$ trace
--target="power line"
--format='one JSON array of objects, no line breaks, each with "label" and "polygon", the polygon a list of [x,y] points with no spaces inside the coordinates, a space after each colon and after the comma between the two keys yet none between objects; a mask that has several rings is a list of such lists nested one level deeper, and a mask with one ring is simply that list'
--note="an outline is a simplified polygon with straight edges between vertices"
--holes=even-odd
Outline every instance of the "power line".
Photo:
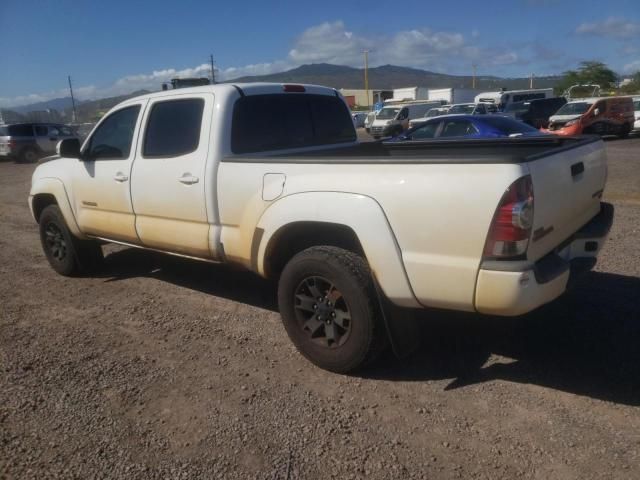
[{"label": "power line", "polygon": [[216,82],[215,76],[215,72],[213,56],[211,53],[210,57],[210,61],[211,79],[211,84],[215,84]]}]

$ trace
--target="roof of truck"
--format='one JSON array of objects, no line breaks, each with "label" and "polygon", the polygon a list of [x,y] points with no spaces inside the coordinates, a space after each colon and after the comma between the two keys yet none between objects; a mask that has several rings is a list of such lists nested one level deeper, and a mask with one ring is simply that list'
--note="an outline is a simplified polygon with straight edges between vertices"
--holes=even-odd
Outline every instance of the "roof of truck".
[{"label": "roof of truck", "polygon": [[285,93],[285,87],[304,88],[304,91],[293,91],[290,93],[308,93],[328,95],[339,95],[338,91],[332,88],[318,85],[291,83],[280,83],[257,82],[253,83],[226,83],[166,90],[142,95],[138,97],[133,97],[126,101],[177,95],[182,94],[228,92],[235,90],[242,95],[255,95],[266,94]]}]

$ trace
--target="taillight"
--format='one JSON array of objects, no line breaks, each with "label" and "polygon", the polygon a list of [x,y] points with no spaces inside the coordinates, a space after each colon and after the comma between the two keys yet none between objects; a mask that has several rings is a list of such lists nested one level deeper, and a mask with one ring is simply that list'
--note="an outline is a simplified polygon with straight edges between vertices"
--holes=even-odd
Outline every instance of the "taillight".
[{"label": "taillight", "polygon": [[494,215],[488,234],[484,250],[484,256],[503,259],[513,257],[519,257],[526,253],[533,223],[534,203],[534,196],[531,176],[524,176],[512,183],[502,197]]},{"label": "taillight", "polygon": [[14,140],[10,140],[7,142],[7,146],[10,148],[15,148],[17,146],[17,142]]}]

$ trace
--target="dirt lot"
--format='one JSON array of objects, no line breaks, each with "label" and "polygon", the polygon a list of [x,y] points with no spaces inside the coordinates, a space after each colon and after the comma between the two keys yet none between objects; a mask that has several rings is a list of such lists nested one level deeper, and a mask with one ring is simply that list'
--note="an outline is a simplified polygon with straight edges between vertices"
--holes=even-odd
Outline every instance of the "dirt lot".
[{"label": "dirt lot", "polygon": [[607,141],[610,163],[607,197],[617,205],[613,232],[597,267],[577,289],[551,305],[523,318],[507,319],[425,312],[421,350],[401,362],[390,355],[359,376],[339,376],[314,368],[290,346],[275,308],[275,287],[247,273],[128,249],[108,248],[107,269],[100,277],[71,279],[58,276],[46,264],[26,201],[33,166],[0,162],[0,478],[245,478],[290,479],[519,478],[640,479],[640,139]]}]

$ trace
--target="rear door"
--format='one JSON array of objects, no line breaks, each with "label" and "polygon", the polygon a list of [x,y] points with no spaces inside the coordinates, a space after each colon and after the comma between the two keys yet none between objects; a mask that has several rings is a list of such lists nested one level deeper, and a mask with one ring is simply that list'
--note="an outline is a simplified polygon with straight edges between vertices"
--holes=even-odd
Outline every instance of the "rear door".
[{"label": "rear door", "polygon": [[600,209],[600,200],[606,180],[606,156],[603,141],[596,141],[581,146],[551,154],[527,163],[532,178],[534,193],[534,224],[532,237],[528,251],[529,260],[537,260],[558,246],[589,221]]},{"label": "rear door", "polygon": [[146,246],[207,259],[212,256],[209,246],[210,225],[207,217],[205,190],[207,183],[205,173],[206,162],[208,157],[214,98],[213,94],[186,94],[178,96],[174,94],[170,97],[160,97],[150,100],[145,114],[137,158],[133,167],[131,195],[136,216],[136,228],[142,243]]}]

